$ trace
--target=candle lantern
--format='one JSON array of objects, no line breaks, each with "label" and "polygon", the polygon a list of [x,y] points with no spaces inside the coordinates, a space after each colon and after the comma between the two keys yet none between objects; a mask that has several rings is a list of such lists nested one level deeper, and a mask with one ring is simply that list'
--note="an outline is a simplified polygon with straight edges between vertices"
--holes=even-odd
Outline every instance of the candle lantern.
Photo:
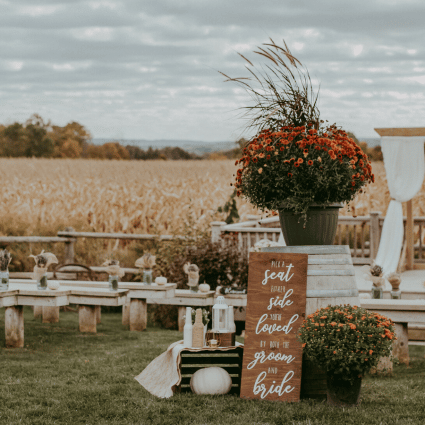
[{"label": "candle lantern", "polygon": [[217,300],[212,309],[212,319],[213,321],[212,326],[213,332],[218,333],[228,333],[227,325],[228,327],[228,307],[223,296],[218,296]]}]

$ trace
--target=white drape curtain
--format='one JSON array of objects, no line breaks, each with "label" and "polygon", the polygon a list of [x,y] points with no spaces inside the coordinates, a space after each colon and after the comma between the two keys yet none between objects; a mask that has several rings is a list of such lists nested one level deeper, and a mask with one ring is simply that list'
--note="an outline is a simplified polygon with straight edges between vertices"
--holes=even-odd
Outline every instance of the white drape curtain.
[{"label": "white drape curtain", "polygon": [[385,168],[390,194],[392,199],[389,205],[384,222],[378,251],[375,263],[381,266],[386,274],[396,271],[400,257],[403,241],[403,222],[402,203],[412,199],[421,188],[424,177],[424,145],[425,137],[381,137],[381,144]]}]

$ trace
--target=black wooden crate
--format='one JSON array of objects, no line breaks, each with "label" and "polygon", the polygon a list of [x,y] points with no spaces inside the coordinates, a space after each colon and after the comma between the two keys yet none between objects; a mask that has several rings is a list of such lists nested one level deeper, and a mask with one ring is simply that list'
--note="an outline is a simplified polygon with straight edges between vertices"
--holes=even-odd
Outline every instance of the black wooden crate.
[{"label": "black wooden crate", "polygon": [[236,347],[236,348],[226,351],[207,349],[197,352],[192,352],[188,350],[183,350],[181,353],[181,364],[180,369],[182,378],[179,390],[182,392],[186,392],[191,391],[190,386],[190,381],[193,374],[199,369],[211,367],[220,367],[226,370],[230,375],[232,379],[232,387],[229,394],[240,394],[241,374],[242,370],[243,348],[241,347]]}]

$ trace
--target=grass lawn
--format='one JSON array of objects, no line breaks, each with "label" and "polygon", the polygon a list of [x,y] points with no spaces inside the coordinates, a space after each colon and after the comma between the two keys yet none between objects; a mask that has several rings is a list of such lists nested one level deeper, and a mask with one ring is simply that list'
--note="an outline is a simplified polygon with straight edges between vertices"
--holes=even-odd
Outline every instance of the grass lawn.
[{"label": "grass lawn", "polygon": [[4,309],[0,309],[0,333],[2,337],[0,352],[0,424],[171,424],[304,424],[308,425],[319,424],[362,424],[425,424],[425,347],[410,347],[411,363],[410,367],[396,366],[392,377],[367,376],[363,381],[360,407],[348,409],[329,408],[324,402],[304,401],[292,404],[275,402],[242,400],[234,396],[196,396],[190,393],[176,395],[169,399],[158,399],[150,394],[134,380],[150,361],[166,350],[169,344],[182,338],[182,333],[151,327],[141,333],[128,331],[121,325],[121,314],[103,312],[97,335],[78,333],[78,314],[71,312],[61,312],[59,324],[44,324],[34,319],[30,308],[25,308],[25,349],[4,349]]}]

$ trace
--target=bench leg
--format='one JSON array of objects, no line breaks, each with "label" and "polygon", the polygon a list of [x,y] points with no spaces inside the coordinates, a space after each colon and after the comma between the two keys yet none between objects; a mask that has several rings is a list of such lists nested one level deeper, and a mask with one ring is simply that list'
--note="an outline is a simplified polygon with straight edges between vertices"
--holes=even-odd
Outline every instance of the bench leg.
[{"label": "bench leg", "polygon": [[179,332],[183,332],[185,323],[185,319],[184,317],[186,313],[186,307],[183,306],[179,306],[178,309],[178,328]]},{"label": "bench leg", "polygon": [[23,306],[11,306],[5,308],[5,337],[6,347],[15,348],[24,348],[24,327]]},{"label": "bench leg", "polygon": [[398,359],[400,363],[405,363],[408,367],[409,363],[408,338],[408,323],[394,323],[395,331],[397,338],[393,343],[393,349],[392,347],[393,356]]},{"label": "bench leg", "polygon": [[43,306],[42,309],[42,323],[55,323],[59,322],[59,307],[53,307]]},{"label": "bench leg", "polygon": [[42,317],[42,308],[43,310],[42,306],[34,306],[34,319],[41,319]]},{"label": "bench leg", "polygon": [[131,303],[127,302],[122,306],[122,325],[127,326],[129,326],[130,322],[130,304]]},{"label": "bench leg", "polygon": [[130,324],[130,331],[145,331],[147,324],[147,305],[146,300],[138,299],[131,299],[130,304],[130,316],[129,320]]},{"label": "bench leg", "polygon": [[100,306],[95,306],[96,314],[96,323],[99,324],[101,323],[101,306],[99,305]]},{"label": "bench leg", "polygon": [[96,307],[88,305],[79,305],[79,331],[84,332],[97,333],[96,326]]}]

